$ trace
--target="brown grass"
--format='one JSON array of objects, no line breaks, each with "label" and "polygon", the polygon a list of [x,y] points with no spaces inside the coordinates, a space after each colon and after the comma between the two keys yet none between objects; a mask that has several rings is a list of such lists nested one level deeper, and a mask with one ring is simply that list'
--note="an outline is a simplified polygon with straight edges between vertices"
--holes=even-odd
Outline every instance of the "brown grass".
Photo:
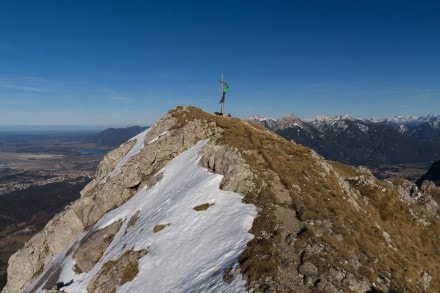
[{"label": "brown grass", "polygon": [[199,211],[204,211],[208,209],[209,207],[213,205],[213,203],[206,203],[193,207],[194,210]]},{"label": "brown grass", "polygon": [[125,234],[131,230],[136,223],[140,217],[140,211],[137,211],[130,219],[127,224],[127,225],[126,229]]},{"label": "brown grass", "polygon": [[155,233],[159,232],[165,228],[166,227],[170,226],[172,224],[168,223],[166,224],[159,224],[154,226],[153,228],[153,232]]},{"label": "brown grass", "polygon": [[[302,261],[310,260],[317,266],[320,272],[326,272],[330,265],[342,268],[359,278],[366,277],[373,283],[381,275],[390,277],[392,288],[399,291],[420,292],[421,288],[417,281],[422,271],[428,272],[433,278],[430,289],[434,292],[440,292],[440,253],[440,240],[440,222],[426,215],[426,220],[431,223],[429,227],[423,228],[410,213],[410,208],[418,218],[424,214],[417,205],[401,201],[396,191],[383,181],[371,178],[373,184],[352,180],[353,177],[362,175],[369,178],[363,171],[337,162],[328,162],[334,170],[322,177],[324,170],[307,148],[291,143],[260,126],[237,119],[212,115],[194,108],[188,108],[185,112],[180,109],[170,112],[177,120],[176,130],[193,120],[202,120],[208,123],[213,122],[225,131],[217,139],[216,144],[226,144],[237,148],[246,162],[260,176],[254,181],[258,194],[244,194],[244,202],[256,205],[260,211],[250,232],[256,236],[249,244],[240,261],[242,270],[249,279],[257,281],[269,277],[276,279],[278,267],[280,263],[278,247],[283,240],[274,228],[278,220],[274,212],[275,205],[285,205],[276,201],[271,170],[278,174],[281,183],[290,193],[292,202],[289,207],[305,225],[294,244],[294,251],[298,253],[309,247],[316,245],[323,246],[324,252],[318,255],[305,252]],[[338,176],[349,184],[353,194],[356,189],[360,197],[352,199],[360,206],[359,212],[348,200],[352,195],[347,195],[339,183]],[[361,267],[358,271],[345,262],[352,255],[356,255],[361,263]],[[320,226],[306,224],[317,220],[329,221],[332,227],[327,230]],[[391,240],[390,246],[384,239],[383,230],[390,234]],[[267,238],[258,237],[266,232]],[[412,283],[405,281],[409,278],[413,279]],[[300,190],[291,186],[299,186]]]}]

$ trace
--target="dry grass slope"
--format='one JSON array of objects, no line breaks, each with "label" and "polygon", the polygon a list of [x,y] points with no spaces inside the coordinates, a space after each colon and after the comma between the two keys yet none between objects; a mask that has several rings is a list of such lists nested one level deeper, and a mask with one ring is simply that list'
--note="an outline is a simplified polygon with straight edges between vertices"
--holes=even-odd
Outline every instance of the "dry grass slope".
[{"label": "dry grass slope", "polygon": [[[378,180],[366,171],[335,162],[325,161],[308,149],[288,141],[260,126],[234,118],[216,116],[194,108],[179,108],[169,113],[177,120],[176,131],[191,121],[200,120],[220,128],[221,135],[215,137],[216,143],[235,147],[257,175],[254,181],[257,191],[244,194],[244,201],[258,206],[259,213],[250,232],[256,236],[249,244],[241,259],[241,268],[249,280],[263,289],[275,286],[281,291],[295,291],[292,286],[297,285],[280,279],[281,271],[292,271],[290,279],[294,280],[299,265],[306,262],[313,262],[322,278],[304,278],[304,284],[310,288],[332,289],[363,288],[368,285],[370,289],[418,292],[440,292],[440,240],[440,223],[425,213],[416,203],[401,199],[395,187],[389,182]],[[297,234],[287,241],[282,228],[289,224],[275,212],[280,208],[289,209],[301,223]],[[279,192],[287,192],[289,200],[280,200]],[[325,288],[324,278],[332,279],[332,284]],[[343,272],[339,275],[329,273],[334,271]],[[357,280],[358,288],[353,285],[353,280]]]}]

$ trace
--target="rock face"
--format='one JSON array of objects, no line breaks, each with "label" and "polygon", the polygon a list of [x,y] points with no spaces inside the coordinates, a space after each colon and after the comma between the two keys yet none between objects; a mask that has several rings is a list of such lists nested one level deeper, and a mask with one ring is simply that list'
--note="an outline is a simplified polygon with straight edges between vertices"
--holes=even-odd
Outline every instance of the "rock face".
[{"label": "rock face", "polygon": [[100,271],[92,280],[87,287],[87,292],[98,292],[102,293],[111,292],[116,288],[130,281],[137,275],[138,271],[138,260],[149,252],[147,250],[135,251],[130,250],[122,254],[121,257],[114,261],[111,261],[105,264]]},{"label": "rock face", "polygon": [[421,186],[424,181],[427,180],[434,182],[437,186],[440,186],[440,161],[438,161],[433,163],[427,173],[425,174],[416,182],[418,186]]},{"label": "rock face", "polygon": [[[132,247],[129,242],[123,244],[116,241],[131,233],[146,233],[152,238],[170,234],[179,225],[171,219],[146,222],[143,213],[135,210],[113,217],[111,213],[149,190],[153,192],[168,176],[165,166],[196,145],[200,147],[199,165],[214,173],[222,175],[220,187],[223,191],[241,194],[243,202],[250,212],[252,205],[256,207],[257,214],[249,231],[253,236],[232,266],[200,267],[196,275],[185,276],[189,279],[198,279],[207,274],[221,280],[224,284],[198,284],[207,291],[222,287],[227,292],[243,278],[245,285],[242,290],[253,292],[402,292],[440,292],[440,240],[438,197],[423,192],[437,193],[436,186],[419,189],[408,181],[398,180],[379,181],[367,169],[351,167],[337,162],[327,161],[308,148],[289,142],[259,125],[233,118],[215,116],[194,108],[179,107],[167,114],[151,128],[107,155],[101,164],[94,180],[83,190],[81,198],[49,222],[47,226],[9,260],[8,284],[2,292],[31,292],[42,289],[51,289],[59,282],[69,283],[60,267],[70,267],[73,283],[62,288],[68,292],[81,281],[88,292],[111,292],[117,290],[124,292],[132,284],[138,284],[143,270],[159,263],[147,263],[157,252],[154,247]],[[220,200],[212,201],[208,199],[188,205],[188,213],[210,220],[211,211],[221,221],[221,214],[230,208]],[[107,254],[119,246],[120,254],[109,260]],[[170,202],[163,202],[161,212],[171,208]],[[96,226],[104,220],[109,221],[106,225]],[[200,234],[198,238],[201,243],[206,235]],[[167,281],[159,278],[154,284]],[[138,287],[138,292],[147,287]]]}]

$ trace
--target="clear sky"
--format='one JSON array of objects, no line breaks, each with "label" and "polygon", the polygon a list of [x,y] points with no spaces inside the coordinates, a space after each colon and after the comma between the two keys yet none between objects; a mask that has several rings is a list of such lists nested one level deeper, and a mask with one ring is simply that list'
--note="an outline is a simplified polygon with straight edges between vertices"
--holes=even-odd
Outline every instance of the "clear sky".
[{"label": "clear sky", "polygon": [[368,0],[335,1],[323,0],[285,1],[193,0],[165,1],[0,0],[0,125],[99,125],[114,126],[151,124],[169,110],[179,105],[192,105],[211,111],[219,110],[220,87],[217,81],[223,72],[230,86],[226,99],[226,111],[240,118],[255,114],[278,117],[294,113],[303,119],[319,115],[349,114],[356,117],[389,117],[397,115],[415,115],[438,114],[440,110],[440,1]]}]

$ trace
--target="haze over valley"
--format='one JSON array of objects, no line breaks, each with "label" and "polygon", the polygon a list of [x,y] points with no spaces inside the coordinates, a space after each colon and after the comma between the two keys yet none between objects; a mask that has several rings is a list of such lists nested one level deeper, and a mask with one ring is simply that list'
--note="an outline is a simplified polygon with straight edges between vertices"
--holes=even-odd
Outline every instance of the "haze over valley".
[{"label": "haze over valley", "polygon": [[60,130],[45,132],[0,132],[0,263],[1,287],[5,284],[7,263],[8,257],[25,243],[30,237],[43,228],[46,223],[58,212],[79,197],[80,190],[93,178],[98,164],[108,151],[118,146],[146,127],[133,127],[116,129],[112,128],[102,131],[64,131]]}]

